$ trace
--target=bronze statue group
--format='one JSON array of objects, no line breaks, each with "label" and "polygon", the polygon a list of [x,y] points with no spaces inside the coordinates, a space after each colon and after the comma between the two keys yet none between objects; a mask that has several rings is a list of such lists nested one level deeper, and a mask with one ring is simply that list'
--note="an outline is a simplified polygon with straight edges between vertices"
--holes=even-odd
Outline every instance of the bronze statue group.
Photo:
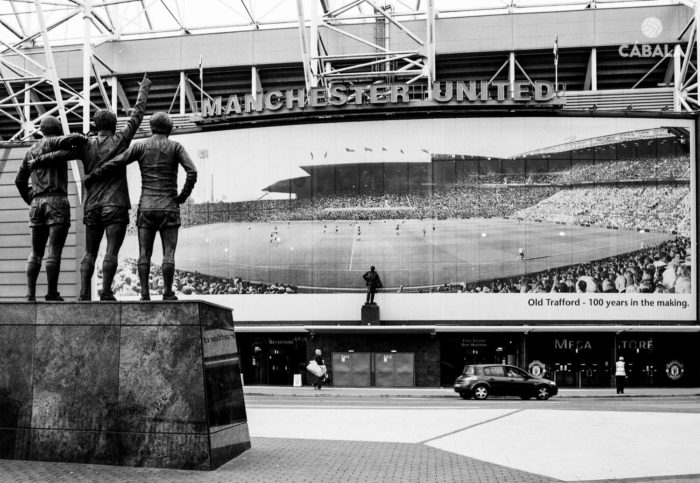
[{"label": "bronze statue group", "polygon": [[[197,179],[197,171],[186,150],[178,143],[168,138],[174,126],[168,113],[159,112],[152,115],[150,121],[152,137],[129,146],[144,116],[151,81],[144,75],[132,113],[125,126],[118,132],[116,114],[108,109],[98,109],[93,118],[95,135],[72,134],[61,136],[61,124],[55,117],[47,116],[41,120],[40,129],[44,137],[27,152],[16,177],[16,184],[21,196],[30,207],[31,252],[27,261],[27,301],[36,301],[36,284],[48,241],[48,253],[45,260],[48,288],[45,301],[63,301],[58,289],[61,256],[70,225],[70,206],[68,200],[68,161],[78,159],[84,167],[86,193],[84,201],[85,253],[81,262],[81,286],[79,301],[91,301],[91,281],[100,244],[105,236],[107,245],[102,267],[103,281],[100,300],[115,301],[112,284],[117,268],[119,251],[124,240],[129,220],[130,201],[127,182],[126,165],[138,160],[142,181],[142,187],[136,221],[139,245],[138,274],[141,285],[141,300],[150,300],[149,287],[150,264],[156,234],[160,234],[163,250],[164,300],[178,300],[172,288],[175,271],[175,257],[180,221],[180,205],[189,197]],[[182,191],[177,192],[178,166],[182,166],[187,175]]]}]

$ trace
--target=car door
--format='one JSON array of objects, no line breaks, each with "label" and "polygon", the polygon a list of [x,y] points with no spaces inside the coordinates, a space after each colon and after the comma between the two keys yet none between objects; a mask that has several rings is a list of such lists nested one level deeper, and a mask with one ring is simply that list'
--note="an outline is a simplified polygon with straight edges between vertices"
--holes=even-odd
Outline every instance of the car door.
[{"label": "car door", "polygon": [[484,376],[485,380],[489,383],[491,390],[490,392],[495,395],[500,395],[504,394],[505,388],[505,382],[506,382],[504,370],[502,366],[488,366],[483,368]]},{"label": "car door", "polygon": [[505,373],[504,394],[511,395],[518,395],[518,396],[532,393],[531,385],[529,381],[530,377],[526,372],[519,368],[512,366],[505,366],[504,369]]}]

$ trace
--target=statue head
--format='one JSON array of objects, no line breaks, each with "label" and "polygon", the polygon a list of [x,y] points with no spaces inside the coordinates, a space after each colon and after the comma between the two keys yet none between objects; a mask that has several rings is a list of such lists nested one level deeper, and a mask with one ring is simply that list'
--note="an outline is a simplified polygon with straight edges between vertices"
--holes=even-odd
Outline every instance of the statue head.
[{"label": "statue head", "polygon": [[173,127],[173,123],[170,117],[167,113],[163,112],[157,112],[151,116],[150,120],[150,124],[151,130],[153,134],[158,134],[169,135],[172,131]]},{"label": "statue head", "polygon": [[94,125],[98,132],[105,130],[114,133],[116,132],[117,120],[115,113],[110,110],[106,109],[99,109],[95,114],[93,118]]},{"label": "statue head", "polygon": [[62,126],[60,122],[56,117],[52,116],[47,116],[41,119],[40,125],[40,129],[45,136],[54,136],[62,134]]}]

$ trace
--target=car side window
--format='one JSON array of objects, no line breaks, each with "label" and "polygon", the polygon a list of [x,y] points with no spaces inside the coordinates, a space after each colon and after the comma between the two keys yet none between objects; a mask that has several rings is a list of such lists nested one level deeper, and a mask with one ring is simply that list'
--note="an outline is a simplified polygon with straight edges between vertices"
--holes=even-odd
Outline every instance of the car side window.
[{"label": "car side window", "polygon": [[526,372],[518,368],[512,367],[507,367],[506,370],[506,376],[509,377],[514,377],[525,378],[527,374],[526,373]]},{"label": "car side window", "polygon": [[484,375],[494,377],[504,377],[505,373],[503,369],[503,367],[497,366],[493,366],[489,367],[485,367],[484,370]]}]

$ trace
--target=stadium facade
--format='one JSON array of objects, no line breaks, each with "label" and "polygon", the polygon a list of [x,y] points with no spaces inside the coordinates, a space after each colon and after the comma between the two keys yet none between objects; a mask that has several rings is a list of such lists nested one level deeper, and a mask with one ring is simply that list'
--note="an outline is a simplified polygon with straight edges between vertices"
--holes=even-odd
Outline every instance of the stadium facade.
[{"label": "stadium facade", "polygon": [[[393,16],[390,9],[345,19],[335,2],[319,1],[308,25],[251,26],[219,32],[109,41],[94,47],[93,68],[86,73],[82,50],[68,44],[49,51],[23,43],[3,53],[0,128],[3,155],[0,161],[0,301],[21,301],[25,290],[24,262],[28,251],[27,208],[16,193],[13,179],[42,116],[50,112],[58,78],[76,100],[91,98],[87,111],[108,106],[126,117],[144,71],[154,80],[147,112],[169,111],[177,125],[173,135],[196,159],[201,177],[190,202],[185,205],[177,263],[179,296],[205,299],[233,309],[245,383],[291,385],[317,347],[323,351],[335,386],[449,386],[466,363],[507,362],[553,378],[564,387],[612,386],[614,361],[622,354],[628,362],[631,386],[700,385],[700,327],[697,321],[697,154],[698,139],[695,10],[685,2],[594,2],[554,7],[436,13],[430,9]],[[82,246],[81,165],[73,164],[70,196],[73,215],[59,291],[69,298],[77,297]],[[386,289],[378,295],[379,319],[361,317],[364,292],[361,274],[376,264]],[[123,247],[118,297],[136,298],[136,239],[131,235]],[[66,122],[71,131],[88,131],[78,108],[66,109]],[[49,82],[32,84],[33,63],[45,64]],[[137,200],[138,174],[130,168],[131,196]],[[148,136],[148,116],[140,128]]]}]

